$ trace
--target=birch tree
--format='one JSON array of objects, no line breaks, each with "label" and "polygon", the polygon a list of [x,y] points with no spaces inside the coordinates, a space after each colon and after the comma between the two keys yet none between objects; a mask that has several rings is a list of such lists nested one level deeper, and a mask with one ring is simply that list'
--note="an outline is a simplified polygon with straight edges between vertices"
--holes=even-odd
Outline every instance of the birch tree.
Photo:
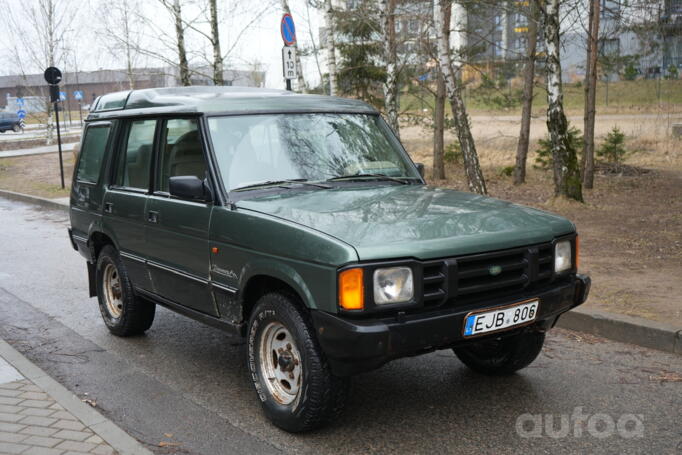
[{"label": "birch tree", "polygon": [[[180,0],[173,0],[173,2],[169,9],[173,17],[175,26],[176,42],[178,57],[178,66],[181,86],[191,86],[190,72],[185,45],[185,27],[183,23]],[[166,0],[162,0],[164,4],[168,4]]]},{"label": "birch tree", "polygon": [[384,101],[384,107],[389,126],[393,129],[394,133],[399,137],[398,102],[398,78],[395,23],[395,11],[397,0],[379,0],[379,6],[380,22],[383,39],[383,51],[386,68],[386,79],[383,85]]},{"label": "birch tree", "polygon": [[552,151],[555,192],[555,196],[572,199],[583,202],[582,185],[576,151],[570,144],[567,132],[568,125],[563,106],[563,90],[561,76],[560,49],[560,0],[547,0],[541,9],[543,17],[543,29],[546,42],[547,98],[548,96],[547,124]]},{"label": "birch tree", "polygon": [[449,47],[449,25],[448,21],[451,11],[451,4],[449,0],[433,0],[433,11],[438,53],[438,62],[444,79],[447,95],[450,101],[456,131],[463,156],[464,167],[470,191],[482,194],[487,194],[485,182],[481,169],[474,141],[469,124],[469,120],[461,94],[461,83],[454,69],[452,57]]},{"label": "birch tree", "polygon": [[535,65],[537,41],[537,33],[538,29],[537,24],[538,17],[537,6],[537,0],[530,0],[529,4],[528,21],[526,62],[524,70],[523,102],[522,109],[521,124],[517,146],[516,161],[514,171],[514,184],[518,185],[525,182],[526,172],[526,164],[529,145],[530,129],[533,99],[533,92],[535,77]]},{"label": "birch tree", "polygon": [[[130,90],[135,89],[135,68],[137,65],[139,54],[139,49],[141,42],[141,32],[142,22],[136,13],[140,6],[138,1],[134,0],[118,0],[108,3],[109,13],[101,16],[103,23],[103,34],[105,38],[108,49],[114,56],[123,58],[125,62],[126,74]],[[103,5],[97,4],[98,8]]]},{"label": "birch tree", "polygon": [[598,46],[600,15],[600,0],[589,0],[590,4],[589,11],[589,19],[585,83],[584,130],[583,134],[584,140],[582,161],[581,165],[583,174],[583,184],[585,188],[592,189],[594,180],[594,135],[596,108],[597,65],[598,53]]},{"label": "birch tree", "polygon": [[434,135],[433,158],[433,179],[445,179],[444,150],[444,137],[445,109],[446,91],[445,82],[442,75],[442,72],[438,69],[437,74],[436,91],[434,103]]},{"label": "birch tree", "polygon": [[335,30],[335,22],[334,11],[332,3],[332,0],[325,0],[325,20],[327,28],[327,52],[328,62],[329,84],[329,92],[330,96],[335,96],[337,91],[337,78],[336,55]]},{"label": "birch tree", "polygon": [[224,68],[223,57],[221,49],[219,28],[218,15],[217,0],[209,0],[210,21],[210,26],[211,32],[209,40],[212,46],[213,54],[213,60],[212,64],[213,70],[213,83],[217,86],[224,85]]}]

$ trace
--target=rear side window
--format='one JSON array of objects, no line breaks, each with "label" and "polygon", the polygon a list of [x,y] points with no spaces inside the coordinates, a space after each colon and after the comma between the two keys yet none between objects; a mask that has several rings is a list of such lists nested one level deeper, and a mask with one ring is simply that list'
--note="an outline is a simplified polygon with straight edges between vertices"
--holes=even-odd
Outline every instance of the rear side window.
[{"label": "rear side window", "polygon": [[159,167],[159,177],[156,189],[165,192],[169,192],[169,178],[173,176],[195,176],[201,179],[206,178],[206,165],[203,153],[196,119],[171,119],[166,122],[162,142]]},{"label": "rear side window", "polygon": [[115,182],[118,186],[130,188],[142,189],[146,190],[149,188],[150,166],[153,149],[155,131],[157,120],[142,120],[132,121],[129,125],[128,132],[120,154],[117,169],[117,174]]},{"label": "rear side window", "polygon": [[83,142],[80,159],[77,172],[77,180],[97,184],[110,130],[110,125],[101,125],[99,126],[91,126],[87,128]]}]

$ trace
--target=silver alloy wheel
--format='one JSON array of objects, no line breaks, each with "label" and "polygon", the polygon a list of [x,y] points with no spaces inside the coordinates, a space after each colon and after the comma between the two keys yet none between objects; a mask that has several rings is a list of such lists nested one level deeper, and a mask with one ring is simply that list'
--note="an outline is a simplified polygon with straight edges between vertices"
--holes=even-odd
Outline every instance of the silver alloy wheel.
[{"label": "silver alloy wheel", "polygon": [[301,386],[303,368],[300,354],[292,336],[285,326],[278,322],[270,322],[262,332],[259,353],[260,368],[271,396],[280,404],[287,405],[295,401],[298,397]]},{"label": "silver alloy wheel", "polygon": [[117,268],[112,263],[107,263],[103,275],[103,287],[104,297],[106,304],[107,311],[112,318],[117,319],[121,317],[123,309],[121,281]]}]

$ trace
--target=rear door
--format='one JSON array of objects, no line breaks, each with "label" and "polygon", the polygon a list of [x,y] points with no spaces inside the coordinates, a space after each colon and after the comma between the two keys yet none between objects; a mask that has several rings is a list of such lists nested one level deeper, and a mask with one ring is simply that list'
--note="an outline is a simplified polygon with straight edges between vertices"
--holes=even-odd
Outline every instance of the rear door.
[{"label": "rear door", "polygon": [[176,303],[210,315],[218,316],[208,285],[209,271],[209,253],[208,232],[213,203],[184,200],[169,196],[169,178],[173,176],[196,176],[202,179],[207,177],[206,159],[196,118],[174,118],[165,120],[161,123],[160,144],[157,152],[156,175],[153,193],[150,197],[147,213],[147,240],[149,248],[149,268],[156,292],[163,297]]},{"label": "rear door", "polygon": [[150,189],[153,150],[157,123],[157,119],[137,119],[125,121],[122,126],[122,133],[118,142],[115,166],[111,181],[104,198],[104,228],[115,237],[121,257],[127,268],[134,286],[149,291],[153,290],[145,262],[147,258],[148,248],[146,241],[146,212]]}]

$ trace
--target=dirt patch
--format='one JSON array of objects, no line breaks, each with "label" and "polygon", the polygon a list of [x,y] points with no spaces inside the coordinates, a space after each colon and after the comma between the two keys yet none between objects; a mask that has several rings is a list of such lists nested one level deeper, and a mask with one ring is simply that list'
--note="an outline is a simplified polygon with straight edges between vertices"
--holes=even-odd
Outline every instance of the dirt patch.
[{"label": "dirt patch", "polygon": [[64,160],[64,169],[66,189],[61,189],[60,177],[59,160],[57,153],[0,159],[0,188],[43,197],[52,198],[65,197],[69,195],[74,160],[72,152],[65,152],[63,156]]},{"label": "dirt patch", "polygon": [[[597,118],[597,143],[612,126],[618,125],[627,135],[626,145],[632,152],[622,166],[600,165],[595,178],[595,189],[585,191],[585,204],[553,200],[552,172],[533,169],[534,153],[529,156],[527,185],[515,186],[503,170],[514,163],[518,122],[511,119],[488,117],[472,117],[472,125],[490,196],[561,214],[575,222],[581,238],[581,271],[592,275],[593,285],[587,306],[628,315],[642,317],[682,327],[682,140],[670,138],[670,115],[662,118],[657,116]],[[408,127],[401,130],[401,138],[415,161],[426,163],[426,176],[431,176],[432,154],[431,132],[420,128]],[[466,191],[467,187],[461,164],[447,164],[447,180],[435,181],[429,178],[430,183]],[[536,141],[545,134],[544,122],[538,119],[533,122],[531,133],[533,151],[537,146]],[[455,140],[449,134],[446,142]]]}]

